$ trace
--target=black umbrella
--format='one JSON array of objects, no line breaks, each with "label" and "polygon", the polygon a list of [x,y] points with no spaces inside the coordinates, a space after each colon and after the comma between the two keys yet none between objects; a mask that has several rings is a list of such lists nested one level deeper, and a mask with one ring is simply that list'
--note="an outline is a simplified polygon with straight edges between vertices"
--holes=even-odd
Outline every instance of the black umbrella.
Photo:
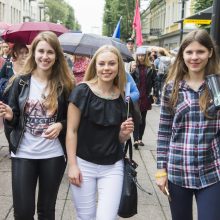
[{"label": "black umbrella", "polygon": [[59,40],[62,47],[64,51],[65,52],[70,54],[81,55],[92,57],[98,48],[104,45],[112,45],[116,47],[120,52],[125,62],[129,62],[133,60],[132,54],[130,52],[127,48],[126,44],[121,41],[118,39],[110,37],[97,35],[96,34],[76,33],[71,33],[67,32],[59,36]]}]

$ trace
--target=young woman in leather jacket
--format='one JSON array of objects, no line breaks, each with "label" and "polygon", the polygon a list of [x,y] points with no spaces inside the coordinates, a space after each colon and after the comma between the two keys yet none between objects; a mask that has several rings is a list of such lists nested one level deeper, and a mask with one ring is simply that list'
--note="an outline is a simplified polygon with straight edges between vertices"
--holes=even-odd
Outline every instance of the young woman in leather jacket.
[{"label": "young woman in leather jacket", "polygon": [[0,114],[4,119],[7,125],[13,127],[10,136],[10,147],[12,159],[12,188],[13,194],[14,216],[16,220],[33,220],[35,212],[35,194],[37,183],[39,187],[38,192],[37,209],[38,219],[45,220],[55,220],[55,207],[58,190],[61,182],[66,165],[65,156],[65,144],[66,124],[68,97],[70,92],[73,88],[74,84],[57,37],[53,32],[42,32],[32,42],[29,56],[23,70],[24,74],[17,76],[13,82],[10,92],[8,106],[0,101]]}]

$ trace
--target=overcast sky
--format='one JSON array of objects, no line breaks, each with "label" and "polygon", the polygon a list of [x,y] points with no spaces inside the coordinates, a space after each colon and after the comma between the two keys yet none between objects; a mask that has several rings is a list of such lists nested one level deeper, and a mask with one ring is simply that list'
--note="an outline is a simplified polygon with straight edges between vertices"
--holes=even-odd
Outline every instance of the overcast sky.
[{"label": "overcast sky", "polygon": [[87,33],[93,33],[100,34],[101,36],[102,30],[102,19],[103,15],[104,7],[105,0],[65,0],[74,8],[75,14],[75,16],[82,28],[82,32]]}]

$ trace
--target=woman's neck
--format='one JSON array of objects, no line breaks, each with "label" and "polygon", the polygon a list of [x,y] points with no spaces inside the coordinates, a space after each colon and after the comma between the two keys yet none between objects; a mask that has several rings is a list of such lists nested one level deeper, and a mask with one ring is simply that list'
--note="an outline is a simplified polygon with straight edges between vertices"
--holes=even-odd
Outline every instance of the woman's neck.
[{"label": "woman's neck", "polygon": [[195,74],[196,73],[192,73],[188,75],[184,78],[186,82],[190,87],[191,88],[195,91],[199,91],[198,90],[203,82],[204,80],[204,74],[197,73]]},{"label": "woman's neck", "polygon": [[197,83],[205,81],[204,80],[204,72],[198,73],[194,73],[190,72],[192,73],[188,73],[188,76],[187,74],[185,78],[188,82],[189,81]]},{"label": "woman's neck", "polygon": [[48,72],[36,69],[36,71],[35,69],[32,73],[32,77],[33,75],[35,79],[36,78],[38,81],[43,82],[48,82],[48,77],[49,79],[50,72]]},{"label": "woman's neck", "polygon": [[96,88],[101,92],[104,94],[106,94],[110,93],[114,91],[114,87],[113,82],[103,82],[99,80],[97,82]]}]

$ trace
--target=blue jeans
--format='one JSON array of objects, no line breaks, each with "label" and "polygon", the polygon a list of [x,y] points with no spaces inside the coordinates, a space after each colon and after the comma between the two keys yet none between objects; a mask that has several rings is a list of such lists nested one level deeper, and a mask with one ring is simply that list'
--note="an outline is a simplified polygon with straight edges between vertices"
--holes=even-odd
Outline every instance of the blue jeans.
[{"label": "blue jeans", "polygon": [[191,220],[193,219],[192,215],[192,211],[193,195],[195,196],[197,205],[198,215],[198,220],[219,220],[220,218],[220,186],[220,182],[218,182],[210,186],[206,187],[202,189],[191,189],[178,186],[170,182],[169,183],[169,190],[171,198],[170,207],[172,216],[172,220]]}]

